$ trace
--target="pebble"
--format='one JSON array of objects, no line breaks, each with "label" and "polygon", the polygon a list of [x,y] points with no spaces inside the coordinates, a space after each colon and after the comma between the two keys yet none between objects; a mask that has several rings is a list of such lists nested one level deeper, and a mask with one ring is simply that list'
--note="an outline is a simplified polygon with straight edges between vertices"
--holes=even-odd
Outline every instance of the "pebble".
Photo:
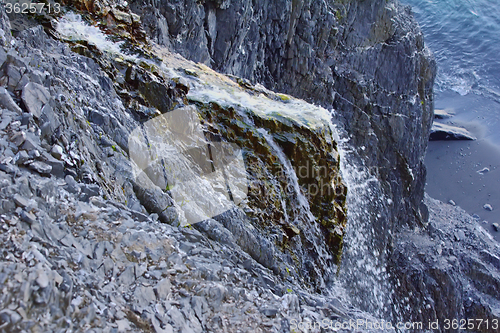
[{"label": "pebble", "polygon": [[489,211],[493,211],[493,208],[490,204],[486,204],[482,207],[486,210]]},{"label": "pebble", "polygon": [[492,225],[495,231],[498,232],[500,229],[500,225],[497,223],[493,223]]},{"label": "pebble", "polygon": [[51,150],[51,155],[55,158],[59,160],[61,160],[63,156],[63,148],[57,144],[53,146]]},{"label": "pebble", "polygon": [[23,208],[27,207],[30,203],[30,201],[22,196],[18,194],[15,194],[13,199],[17,206]]},{"label": "pebble", "polygon": [[448,203],[453,206],[456,206],[456,204],[453,200],[449,200]]},{"label": "pebble", "polygon": [[38,273],[38,276],[36,280],[37,283],[42,289],[47,287],[49,284],[49,278],[47,274],[42,270],[41,269]]},{"label": "pebble", "polygon": [[23,210],[21,213],[21,219],[25,222],[31,224],[35,223],[36,221],[36,217],[33,213],[29,212],[27,212]]},{"label": "pebble", "polygon": [[476,172],[480,173],[478,174],[484,174],[489,172],[490,170],[490,169],[486,167]]}]

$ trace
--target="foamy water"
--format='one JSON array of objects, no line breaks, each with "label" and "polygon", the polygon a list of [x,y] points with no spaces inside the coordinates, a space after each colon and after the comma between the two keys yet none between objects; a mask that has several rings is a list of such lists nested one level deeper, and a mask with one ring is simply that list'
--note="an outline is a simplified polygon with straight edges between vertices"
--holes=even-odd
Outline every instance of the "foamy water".
[{"label": "foamy water", "polygon": [[412,6],[416,18],[424,32],[425,42],[435,55],[438,66],[438,71],[435,88],[436,98],[436,106],[440,108],[455,107],[448,102],[444,103],[444,98],[449,98],[451,92],[455,92],[459,106],[461,97],[467,95],[477,95],[485,99],[463,109],[456,107],[457,114],[465,121],[479,121],[489,129],[486,136],[500,146],[500,136],[497,131],[500,124],[500,63],[498,59],[500,52],[500,2],[495,0],[402,0],[403,4],[408,4]]}]

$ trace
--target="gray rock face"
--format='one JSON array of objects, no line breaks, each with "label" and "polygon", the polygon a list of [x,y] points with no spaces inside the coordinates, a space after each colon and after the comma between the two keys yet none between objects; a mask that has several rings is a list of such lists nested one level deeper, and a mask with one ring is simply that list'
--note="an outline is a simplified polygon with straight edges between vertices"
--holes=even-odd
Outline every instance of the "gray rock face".
[{"label": "gray rock face", "polygon": [[5,11],[3,10],[1,11],[0,12],[0,44],[5,47],[10,47],[12,38],[11,33],[11,28],[10,21]]},{"label": "gray rock face", "polygon": [[166,1],[148,2],[136,0],[131,2],[131,9],[144,18],[144,29],[162,45],[167,45],[188,59],[204,63],[219,71],[263,83],[266,87],[335,109],[346,124],[354,146],[365,148],[360,151],[371,167],[377,168],[380,180],[389,185],[385,188],[386,194],[393,199],[390,221],[395,226],[425,222],[427,216],[425,207],[422,203],[426,173],[423,161],[433,117],[433,105],[432,88],[436,71],[434,59],[424,45],[422,34],[412,15],[409,7],[403,7],[395,1],[378,0],[374,1],[266,1],[237,0],[233,1],[180,1],[173,3]]},{"label": "gray rock face", "polygon": [[[500,262],[497,244],[478,222],[459,208],[448,205],[427,197],[426,202],[430,210],[429,228],[418,233],[408,232],[400,234],[393,250],[392,262],[389,266],[396,278],[394,299],[399,301],[396,310],[403,321],[433,322],[438,319],[441,325],[434,332],[459,332],[457,328],[446,329],[444,318],[478,318],[492,322],[500,320],[500,313],[498,313],[500,290]],[[476,323],[475,329],[479,332],[488,332],[492,328],[479,328]]]},{"label": "gray rock face", "polygon": [[[305,284],[295,276],[308,274],[311,262],[304,260],[305,271],[291,272],[299,259],[320,258],[325,253],[313,252],[298,258],[303,245],[295,240],[302,230],[288,225],[285,235],[265,226],[255,229],[245,214],[225,214],[196,225],[196,231],[159,222],[177,223],[176,211],[168,191],[134,179],[129,162],[127,136],[143,120],[185,103],[188,84],[161,76],[156,66],[145,64],[125,66],[123,60],[92,51],[94,46],[71,42],[71,47],[46,35],[42,27],[20,31],[14,50],[0,59],[8,64],[3,66],[11,109],[1,110],[0,150],[0,215],[2,254],[0,262],[1,305],[0,328],[9,331],[114,331],[201,332],[207,331],[290,332],[296,322],[346,321],[372,317],[333,295],[315,294],[310,286],[324,278],[320,272]],[[206,1],[182,1],[133,4],[158,40],[194,59],[203,61],[217,68],[334,108],[348,126],[355,142],[375,168],[394,204],[388,224],[425,220],[421,203],[424,171],[421,161],[432,115],[431,85],[434,65],[423,45],[422,37],[407,10],[389,1]],[[394,318],[413,320],[436,318],[498,318],[500,256],[497,249],[463,213],[441,213],[437,204],[428,200],[432,215],[428,231],[395,233],[389,270],[394,278]],[[32,99],[23,101],[34,117],[23,117],[17,108],[16,90],[31,84]],[[137,24],[137,20],[127,12],[112,9],[106,19],[112,25],[114,20]],[[321,249],[324,245],[315,234],[307,243]],[[235,81],[255,94],[261,93],[244,80]],[[284,151],[299,161],[295,144]],[[281,255],[284,248],[293,249],[289,259]],[[187,76],[200,77],[195,71],[184,69]],[[185,63],[173,56],[173,64]],[[217,106],[207,101],[206,109]],[[289,143],[278,135],[276,141]],[[231,106],[218,111],[230,112]]]}]

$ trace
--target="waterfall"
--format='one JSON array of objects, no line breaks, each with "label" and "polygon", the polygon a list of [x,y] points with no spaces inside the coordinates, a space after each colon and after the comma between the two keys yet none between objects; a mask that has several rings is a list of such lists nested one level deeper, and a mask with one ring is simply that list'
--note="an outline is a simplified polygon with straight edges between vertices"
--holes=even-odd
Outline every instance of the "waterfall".
[{"label": "waterfall", "polygon": [[[312,213],[310,208],[309,201],[303,193],[299,184],[297,174],[290,161],[276,142],[266,129],[259,128],[258,132],[263,135],[269,145],[275,153],[284,169],[286,176],[288,185],[293,189],[294,193],[286,193],[293,196],[297,205],[296,207],[290,207],[294,214],[292,216],[294,219],[293,223],[299,226],[308,242],[313,246],[315,251],[326,265],[327,260],[332,259],[332,256],[326,251],[324,247],[318,246],[317,238],[321,233],[316,219]],[[328,275],[333,275],[335,267],[329,267],[325,270]],[[319,270],[315,266],[318,276],[322,275]],[[285,216],[289,216],[285,210]],[[324,281],[321,281],[324,288]]]},{"label": "waterfall", "polygon": [[347,201],[348,213],[348,220],[347,231],[344,237],[344,249],[337,286],[345,289],[352,305],[386,320],[391,320],[391,305],[392,291],[388,272],[386,271],[387,255],[385,247],[385,240],[390,234],[390,230],[386,230],[382,227],[376,227],[385,225],[384,221],[389,215],[386,205],[389,200],[384,197],[379,180],[369,172],[368,168],[349,141],[345,132],[337,127],[337,131],[344,137],[338,141],[341,160],[341,172],[348,189]]}]

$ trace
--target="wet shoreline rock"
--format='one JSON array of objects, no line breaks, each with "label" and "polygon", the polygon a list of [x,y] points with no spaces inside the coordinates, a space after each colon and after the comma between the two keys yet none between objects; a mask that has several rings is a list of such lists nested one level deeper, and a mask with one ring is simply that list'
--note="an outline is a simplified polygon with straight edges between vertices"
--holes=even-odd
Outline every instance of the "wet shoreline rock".
[{"label": "wet shoreline rock", "polygon": [[471,134],[470,132],[463,128],[441,123],[434,122],[432,126],[429,138],[430,141],[447,140],[476,140],[476,137]]}]

